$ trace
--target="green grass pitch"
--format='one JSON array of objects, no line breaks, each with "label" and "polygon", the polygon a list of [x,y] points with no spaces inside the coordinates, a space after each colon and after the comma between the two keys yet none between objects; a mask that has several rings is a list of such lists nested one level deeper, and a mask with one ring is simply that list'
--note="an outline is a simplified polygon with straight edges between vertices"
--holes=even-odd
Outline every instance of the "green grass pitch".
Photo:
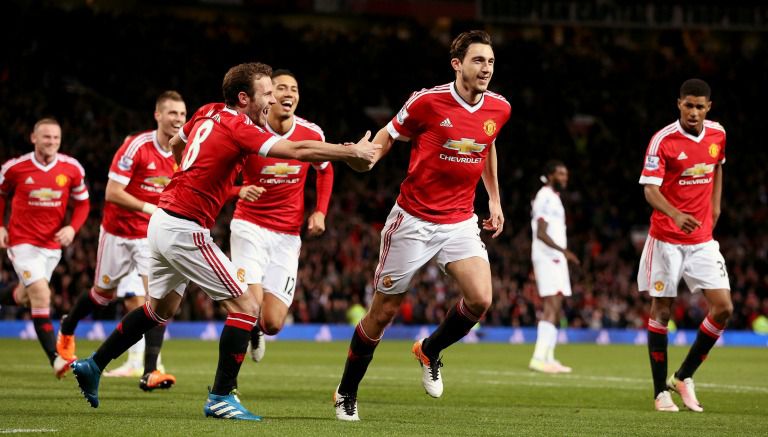
[{"label": "green grass pitch", "polygon": [[[303,342],[269,342],[265,359],[260,364],[245,360],[238,383],[244,405],[265,419],[260,423],[204,419],[202,412],[207,386],[212,383],[217,357],[218,343],[175,339],[165,343],[162,357],[167,369],[178,377],[178,384],[168,391],[145,393],[139,390],[135,379],[103,378],[100,391],[101,407],[92,410],[82,398],[70,373],[62,382],[55,379],[37,342],[3,339],[0,343],[0,434],[36,430],[43,435],[106,435],[117,437],[140,435],[259,435],[294,436],[339,435],[468,436],[501,435],[569,436],[576,435],[687,436],[768,435],[768,348],[716,348],[696,375],[697,392],[706,412],[656,413],[654,407],[646,347],[625,345],[559,345],[557,357],[575,369],[572,375],[541,375],[526,370],[533,345],[479,344],[458,344],[445,351],[443,373],[445,389],[442,399],[429,398],[421,388],[419,364],[410,356],[410,342],[382,341],[359,391],[360,423],[336,422],[331,397],[340,378],[348,342],[317,343]],[[670,351],[670,372],[678,366],[687,349],[673,346]],[[83,356],[97,347],[95,342],[79,341],[78,351]],[[672,395],[681,408],[679,396]]]}]

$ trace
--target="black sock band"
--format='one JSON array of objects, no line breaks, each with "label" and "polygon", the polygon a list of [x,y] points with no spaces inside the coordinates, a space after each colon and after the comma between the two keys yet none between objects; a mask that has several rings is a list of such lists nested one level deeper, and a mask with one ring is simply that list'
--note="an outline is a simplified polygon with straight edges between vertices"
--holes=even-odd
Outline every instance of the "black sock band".
[{"label": "black sock band", "polygon": [[362,327],[362,322],[359,322],[353,334],[350,345],[344,371],[339,388],[339,393],[348,394],[356,394],[358,390],[359,385],[362,380],[373,357],[374,352],[381,339],[372,339],[367,336]]},{"label": "black sock band", "polygon": [[422,351],[430,360],[438,358],[441,351],[464,337],[478,321],[480,318],[472,314],[466,306],[462,298],[457,304],[450,309],[442,323],[438,327],[422,344]]},{"label": "black sock band", "polygon": [[724,325],[719,325],[708,316],[701,324],[695,340],[680,368],[676,373],[676,377],[680,380],[691,377],[707,357],[710,351],[722,334],[724,329]]}]

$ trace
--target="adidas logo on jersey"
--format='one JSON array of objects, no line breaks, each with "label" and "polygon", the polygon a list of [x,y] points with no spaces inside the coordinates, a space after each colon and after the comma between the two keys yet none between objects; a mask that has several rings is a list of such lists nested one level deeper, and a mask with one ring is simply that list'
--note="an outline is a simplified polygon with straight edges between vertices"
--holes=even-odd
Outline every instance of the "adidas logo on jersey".
[{"label": "adidas logo on jersey", "polygon": [[25,180],[25,184],[34,184],[34,181],[32,177],[30,176]]},{"label": "adidas logo on jersey", "polygon": [[684,151],[678,155],[677,160],[684,160],[688,158]]},{"label": "adidas logo on jersey", "polygon": [[147,169],[154,170],[156,169],[156,165],[154,161],[150,163],[147,167]]},{"label": "adidas logo on jersey", "polygon": [[449,118],[445,118],[440,124],[441,127],[453,127],[453,126]]}]

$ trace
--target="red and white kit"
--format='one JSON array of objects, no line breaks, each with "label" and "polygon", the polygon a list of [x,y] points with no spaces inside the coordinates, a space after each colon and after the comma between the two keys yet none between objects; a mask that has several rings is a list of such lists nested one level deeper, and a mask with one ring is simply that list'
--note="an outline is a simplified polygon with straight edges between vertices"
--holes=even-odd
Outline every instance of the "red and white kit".
[{"label": "red and white kit", "polygon": [[[133,270],[137,270],[142,275],[148,275],[149,248],[147,240],[147,228],[150,216],[142,211],[129,210],[110,202],[105,202],[103,218],[101,225],[95,277],[96,285],[104,289],[111,289],[117,287],[121,280]],[[108,175],[109,179],[125,186],[125,192],[144,202],[156,205],[164,188],[168,185],[176,167],[171,151],[165,151],[158,142],[156,130],[149,130],[127,138],[115,154]]]},{"label": "red and white kit", "polygon": [[150,296],[162,299],[171,289],[182,295],[190,279],[216,300],[238,297],[245,291],[244,278],[239,277],[231,262],[211,239],[210,230],[224,202],[228,199],[237,174],[247,154],[258,153],[264,157],[279,138],[253,124],[248,117],[228,108],[218,109],[222,104],[208,104],[199,109],[182,128],[185,137],[189,137],[180,168],[160,197],[158,211],[151,217],[148,230],[150,250]]},{"label": "red and white kit", "polygon": [[704,289],[730,289],[726,267],[717,242],[713,240],[712,196],[716,166],[725,163],[726,134],[724,128],[718,123],[706,120],[700,136],[694,136],[684,131],[677,120],[659,131],[652,138],[647,150],[644,167],[639,182],[644,185],[649,184],[660,186],[660,191],[673,207],[693,216],[703,224],[689,235],[678,229],[672,218],[656,210],[652,212],[650,232],[641,257],[638,279],[639,291],[648,291],[655,297],[675,297],[680,279],[684,279],[692,293]]},{"label": "red and white kit", "polygon": [[[8,224],[9,244],[8,254],[21,281],[26,286],[42,279],[50,280],[51,273],[60,259],[60,246],[54,239],[56,233],[65,225],[64,221],[70,196],[75,202],[70,224],[77,232],[87,218],[89,210],[88,193],[84,180],[84,170],[77,160],[64,154],[58,153],[55,159],[46,166],[36,160],[33,153],[28,153],[18,158],[10,160],[3,165],[0,171],[0,211],[4,214],[7,196],[13,195],[10,219]],[[0,217],[0,226],[4,218]]]},{"label": "red and white kit", "polygon": [[[267,191],[255,202],[238,200],[231,225],[231,250],[233,265],[244,275],[246,284],[262,284],[265,291],[273,294],[289,306],[293,301],[301,242],[299,235],[304,219],[304,190],[310,164],[317,172],[317,195],[316,210],[326,215],[333,183],[333,167],[329,162],[311,163],[251,155],[246,159],[243,169],[243,185],[254,185],[265,187]],[[308,140],[326,141],[321,127],[294,115],[294,125],[281,137],[291,141]],[[266,129],[274,135],[279,135],[267,125]]]},{"label": "red and white kit", "polygon": [[450,262],[477,256],[487,260],[487,253],[479,235],[478,220],[473,207],[476,188],[485,165],[485,160],[502,127],[510,117],[511,107],[501,95],[486,91],[476,105],[469,105],[456,92],[454,82],[414,93],[387,126],[391,138],[412,142],[409,168],[396,203],[383,228],[379,263],[375,277],[375,285],[378,290],[387,293],[400,293],[405,292],[415,271],[436,255],[441,269]]}]

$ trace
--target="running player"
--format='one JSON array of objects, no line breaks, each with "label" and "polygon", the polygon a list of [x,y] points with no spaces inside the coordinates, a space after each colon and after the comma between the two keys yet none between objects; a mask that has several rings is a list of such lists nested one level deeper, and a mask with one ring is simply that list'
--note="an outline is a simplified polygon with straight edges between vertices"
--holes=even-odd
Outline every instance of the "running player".
[{"label": "running player", "polygon": [[[257,202],[238,200],[231,225],[231,237],[230,242],[232,261],[238,272],[243,272],[250,291],[263,296],[260,318],[251,335],[250,350],[252,359],[257,362],[263,358],[265,349],[264,332],[273,336],[281,330],[294,296],[301,244],[300,233],[304,217],[304,189],[310,163],[251,155],[246,160],[243,170],[244,184],[267,187]],[[323,131],[316,125],[295,115],[299,100],[299,87],[295,76],[287,70],[276,70],[272,77],[272,81],[276,103],[271,106],[265,128],[272,134],[292,141],[303,140],[325,141]],[[308,235],[317,236],[325,232],[325,220],[333,184],[333,166],[328,162],[310,164],[317,172],[317,197],[315,210],[308,218]]]},{"label": "running player", "polygon": [[543,309],[542,319],[538,323],[537,338],[534,354],[528,366],[531,370],[547,373],[570,373],[573,369],[563,365],[554,358],[554,350],[557,342],[559,321],[563,297],[572,295],[568,266],[568,262],[579,264],[578,257],[571,251],[567,249],[565,211],[559,194],[568,186],[568,170],[561,161],[549,161],[545,167],[545,174],[542,178],[544,185],[537,193],[532,205],[532,216],[531,225],[533,234],[531,254],[538,291],[542,299]]},{"label": "running player", "polygon": [[[74,358],[57,355],[55,336],[50,316],[51,291],[49,283],[53,271],[61,257],[61,248],[71,244],[77,232],[87,219],[90,208],[88,191],[84,182],[84,169],[76,159],[58,152],[61,142],[61,128],[58,122],[51,118],[43,118],[36,123],[31,135],[34,151],[6,162],[0,171],[0,248],[7,248],[9,257],[22,285],[8,292],[17,304],[31,307],[32,318],[37,336],[58,378],[65,374]],[[6,202],[9,196],[13,196],[10,219],[7,230],[3,225]],[[69,224],[65,224],[68,201],[72,198],[74,207]],[[10,299],[4,296],[0,303],[10,304]]]},{"label": "running player", "polygon": [[[648,347],[654,386],[655,408],[659,411],[675,412],[679,410],[671,397],[669,390],[679,393],[685,406],[691,411],[704,412],[698,401],[692,377],[722,333],[733,310],[727,269],[717,241],[713,239],[713,229],[721,212],[721,198],[726,139],[725,129],[719,124],[705,119],[712,105],[710,86],[700,79],[689,79],[682,84],[677,102],[680,118],[653,135],[647,150],[644,167],[639,181],[644,187],[645,198],[653,208],[649,233],[640,261],[638,285],[640,291],[649,293],[652,298],[651,312],[648,324]],[[693,293],[701,292],[709,305],[709,313],[701,324],[696,338],[680,368],[667,379],[667,326],[681,277]]]},{"label": "running player", "polygon": [[[79,321],[91,313],[94,308],[107,306],[116,296],[115,292],[124,277],[134,270],[138,270],[145,288],[148,274],[149,248],[147,237],[147,228],[151,214],[156,210],[161,193],[169,182],[177,167],[173,157],[169,142],[177,133],[186,120],[186,107],[181,95],[174,91],[165,91],[156,98],[154,116],[158,128],[127,137],[115,154],[110,168],[105,193],[106,201],[101,225],[94,284],[88,292],[81,293],[68,315],[63,318],[57,341],[57,352],[63,357],[70,360],[75,358],[75,330]],[[164,325],[159,325],[144,336],[146,347],[143,374],[138,385],[146,392],[158,388],[170,388],[175,382],[175,376],[158,371],[157,364],[165,330]],[[126,299],[126,310],[132,310],[144,304],[144,292]],[[145,343],[141,340],[136,344],[140,347]]]},{"label": "running player", "polygon": [[177,310],[188,282],[193,280],[213,299],[219,301],[229,313],[220,337],[218,366],[215,379],[204,408],[205,415],[213,418],[244,420],[262,420],[242,406],[234,392],[237,376],[245,354],[251,331],[256,324],[260,307],[259,297],[247,291],[243,276],[239,277],[232,263],[212,241],[210,230],[224,202],[228,199],[237,173],[247,154],[251,154],[309,161],[344,160],[355,169],[365,169],[371,164],[376,151],[381,147],[368,141],[370,131],[357,143],[345,146],[315,141],[292,142],[273,135],[263,129],[270,105],[276,102],[272,93],[271,68],[265,64],[250,63],[234,66],[225,74],[222,86],[225,105],[211,104],[203,106],[170,142],[180,169],[161,196],[158,210],[152,215],[148,228],[150,251],[149,302],[126,315],[116,329],[90,358],[73,363],[74,374],[87,401],[95,408],[99,406],[98,389],[101,373],[108,363],[124,352],[147,331],[166,322]]},{"label": "running player", "polygon": [[491,273],[485,246],[479,237],[478,220],[473,208],[476,186],[481,177],[489,197],[490,218],[483,220],[482,228],[493,232],[494,239],[502,232],[504,219],[500,202],[495,141],[501,128],[509,119],[511,107],[504,97],[486,90],[493,74],[495,60],[490,37],[486,32],[477,30],[460,34],[451,44],[450,55],[455,77],[453,82],[414,93],[394,118],[377,133],[374,142],[384,144],[377,160],[389,151],[395,140],[412,141],[411,161],[398,198],[383,228],[379,261],[374,278],[375,293],[369,311],[356,327],[351,342],[342,379],[334,394],[337,420],[358,421],[357,390],[385,329],[396,315],[415,272],[435,256],[442,270],[455,279],[463,296],[450,310],[435,332],[414,344],[412,350],[422,368],[422,383],[427,393],[437,399],[443,392],[441,351],[465,336],[491,305],[492,293]]}]

